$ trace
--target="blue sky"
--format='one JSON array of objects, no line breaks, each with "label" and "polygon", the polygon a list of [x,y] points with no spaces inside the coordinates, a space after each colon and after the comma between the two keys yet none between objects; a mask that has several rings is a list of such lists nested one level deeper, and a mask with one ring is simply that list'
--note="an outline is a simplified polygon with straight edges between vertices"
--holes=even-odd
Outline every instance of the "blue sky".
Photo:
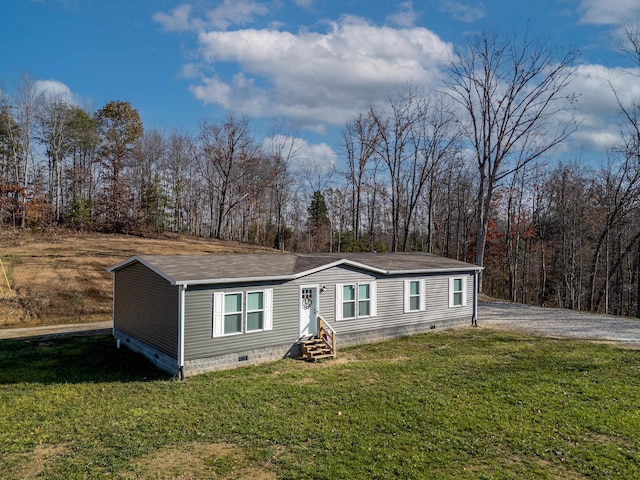
[{"label": "blue sky", "polygon": [[220,118],[229,111],[251,115],[258,130],[274,117],[293,120],[310,156],[329,158],[337,155],[337,134],[346,121],[370,102],[386,98],[396,86],[409,82],[427,87],[437,85],[442,77],[443,66],[455,46],[464,45],[468,34],[487,28],[507,33],[527,28],[562,48],[577,47],[582,53],[571,89],[579,95],[578,112],[583,124],[560,155],[572,160],[584,154],[599,156],[618,135],[617,107],[608,82],[613,82],[625,101],[640,99],[639,71],[618,50],[623,22],[637,17],[640,0],[424,0],[402,1],[380,0],[197,0],[182,2],[159,0],[9,0],[0,7],[3,26],[0,30],[0,87],[10,92],[24,73],[39,81],[40,88],[63,96],[93,112],[112,100],[127,100],[140,112],[145,128],[196,132],[199,120]]}]

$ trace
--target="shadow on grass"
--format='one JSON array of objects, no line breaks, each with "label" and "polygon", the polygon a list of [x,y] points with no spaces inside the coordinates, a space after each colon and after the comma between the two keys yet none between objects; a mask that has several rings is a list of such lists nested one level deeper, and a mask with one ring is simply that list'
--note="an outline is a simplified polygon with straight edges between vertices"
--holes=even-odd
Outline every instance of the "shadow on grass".
[{"label": "shadow on grass", "polygon": [[158,369],[149,361],[126,348],[117,349],[113,337],[109,334],[88,336],[34,337],[29,339],[0,341],[0,384],[31,383],[51,384],[56,383],[87,383],[147,381],[170,378],[167,374]]}]

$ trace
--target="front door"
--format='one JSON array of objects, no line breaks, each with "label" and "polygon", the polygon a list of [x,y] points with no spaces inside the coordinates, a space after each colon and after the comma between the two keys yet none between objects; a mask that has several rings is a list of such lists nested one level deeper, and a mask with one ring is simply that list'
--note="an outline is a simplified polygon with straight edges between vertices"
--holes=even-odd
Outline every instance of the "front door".
[{"label": "front door", "polygon": [[299,290],[299,323],[300,337],[318,334],[318,325],[317,318],[319,314],[318,297],[318,286],[301,286]]}]

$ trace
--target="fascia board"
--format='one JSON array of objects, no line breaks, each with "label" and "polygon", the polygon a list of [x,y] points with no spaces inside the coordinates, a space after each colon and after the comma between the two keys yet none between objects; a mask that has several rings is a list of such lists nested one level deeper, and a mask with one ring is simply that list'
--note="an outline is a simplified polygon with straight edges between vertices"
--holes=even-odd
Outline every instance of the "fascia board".
[{"label": "fascia board", "polygon": [[218,284],[241,283],[266,282],[273,281],[286,281],[295,279],[296,277],[289,275],[285,276],[252,277],[219,278],[211,279],[187,280],[175,281],[173,285],[185,285],[189,286],[200,285],[213,285]]},{"label": "fascia board", "polygon": [[341,259],[336,261],[293,275],[295,279],[310,275],[331,268],[342,265],[346,265],[363,270],[369,271],[381,274],[385,274],[389,273],[386,270],[377,268],[372,266],[349,260],[345,259]]},{"label": "fascia board", "polygon": [[140,263],[161,277],[169,282],[173,285],[179,284],[170,276],[160,270],[139,256],[134,256],[119,263],[106,270],[112,273],[124,267],[136,262]]},{"label": "fascia board", "polygon": [[137,261],[137,257],[133,256],[126,259],[108,268],[107,267],[107,272],[111,273],[123,267],[136,261]]},{"label": "fascia board", "polygon": [[389,271],[387,270],[375,267],[365,264],[349,260],[345,260],[341,263],[357,268],[377,273],[382,274],[389,274]]},{"label": "fascia board", "polygon": [[407,275],[423,273],[450,273],[471,272],[482,271],[485,267],[472,266],[468,267],[441,268],[433,268],[413,270],[404,270],[388,271],[387,274],[390,275]]},{"label": "fascia board", "polygon": [[341,259],[327,264],[322,265],[318,267],[294,274],[293,278],[296,279],[304,277],[312,274],[317,273],[336,266],[343,264],[345,259]]}]

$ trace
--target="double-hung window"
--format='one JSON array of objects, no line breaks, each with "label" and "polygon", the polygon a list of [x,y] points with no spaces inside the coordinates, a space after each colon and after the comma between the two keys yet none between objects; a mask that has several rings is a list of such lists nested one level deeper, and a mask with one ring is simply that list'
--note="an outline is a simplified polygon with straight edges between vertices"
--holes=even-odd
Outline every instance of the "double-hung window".
[{"label": "double-hung window", "polygon": [[370,284],[364,283],[366,284],[358,284],[358,316],[370,316],[371,308],[371,288]]},{"label": "double-hung window", "polygon": [[336,284],[336,320],[376,316],[376,282],[365,282],[367,283]]},{"label": "double-hung window", "polygon": [[243,314],[242,309],[242,293],[230,293],[224,295],[224,319],[223,334],[228,335],[242,333],[242,318]]},{"label": "double-hung window", "polygon": [[425,311],[425,283],[424,279],[405,280],[404,285],[404,311],[405,313],[421,311]]},{"label": "double-hung window", "polygon": [[247,321],[246,330],[249,331],[263,330],[264,322],[264,291],[258,291],[256,292],[247,292]]},{"label": "double-hung window", "polygon": [[356,318],[356,285],[354,284],[342,285],[342,305],[338,307],[341,311],[341,318]]},{"label": "double-hung window", "polygon": [[458,307],[466,305],[466,277],[450,277],[449,280],[449,307]]},{"label": "double-hung window", "polygon": [[213,296],[213,329],[212,333],[214,337],[241,334],[272,329],[272,314],[273,288],[256,291],[232,292],[215,292]]}]

